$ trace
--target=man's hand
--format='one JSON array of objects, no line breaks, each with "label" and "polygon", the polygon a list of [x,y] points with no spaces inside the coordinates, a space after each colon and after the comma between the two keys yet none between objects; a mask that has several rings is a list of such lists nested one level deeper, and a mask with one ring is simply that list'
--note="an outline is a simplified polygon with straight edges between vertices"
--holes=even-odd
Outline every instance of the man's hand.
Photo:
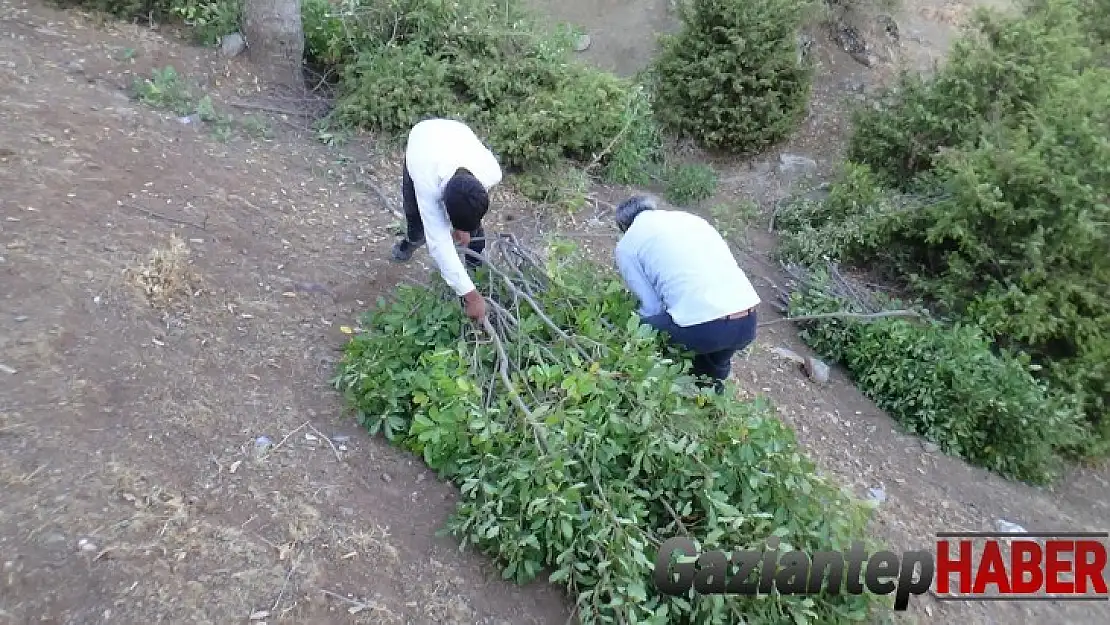
[{"label": "man's hand", "polygon": [[463,296],[465,313],[471,319],[475,321],[479,321],[486,316],[486,304],[484,299],[476,289]]},{"label": "man's hand", "polygon": [[470,244],[471,238],[470,233],[464,231],[458,230],[453,230],[452,233],[453,238],[456,244],[462,246],[466,246]]}]

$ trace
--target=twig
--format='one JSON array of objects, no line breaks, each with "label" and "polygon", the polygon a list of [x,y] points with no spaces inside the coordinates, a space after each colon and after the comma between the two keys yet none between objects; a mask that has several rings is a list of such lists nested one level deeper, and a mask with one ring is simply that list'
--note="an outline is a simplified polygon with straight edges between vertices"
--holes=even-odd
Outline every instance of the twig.
[{"label": "twig", "polygon": [[593,169],[600,165],[603,158],[608,155],[630,127],[634,118],[634,115],[629,115],[622,128],[610,141],[601,152],[595,155],[589,164],[583,168],[583,172],[588,173]]},{"label": "twig", "polygon": [[527,422],[531,427],[539,445],[545,454],[550,453],[545,434],[540,426],[535,422],[533,413],[521,399],[518,392],[509,375],[508,366],[508,357],[503,342],[488,319],[484,318],[482,323],[485,330],[490,335],[498,355],[498,369],[500,376],[510,395],[510,399],[521,412]]},{"label": "twig", "polygon": [[515,285],[511,279],[504,271],[490,263],[480,255],[467,248],[460,248],[463,253],[476,259],[484,261],[487,267],[501,278],[513,294],[525,300],[532,308],[535,313],[561,338],[577,350],[589,363],[594,359],[571,337],[554,323],[537,302],[528,294]]},{"label": "twig", "polygon": [[398,218],[404,219],[404,215],[393,207],[389,199],[377,185],[360,175],[358,177],[360,182],[366,186],[377,195],[384,208],[390,211]]},{"label": "twig", "polygon": [[17,428],[23,427],[27,425],[26,423],[16,423],[14,424],[7,425],[0,427],[0,435],[8,432],[14,432]]},{"label": "twig", "polygon": [[195,228],[202,231],[207,231],[206,226],[208,215],[206,214],[201,224],[197,224],[192,222],[167,216],[139,206],[121,201],[117,205],[129,208],[144,214],[149,217],[173,223],[184,226]]},{"label": "twig", "polygon": [[899,317],[911,317],[920,318],[924,316],[915,311],[907,310],[894,310],[872,313],[863,313],[845,312],[825,313],[792,317],[788,317],[762,322],[757,325],[760,327],[784,322],[799,321],[804,321],[839,318],[848,319],[870,320],[882,318]]},{"label": "twig", "polygon": [[280,590],[278,596],[270,610],[271,612],[275,612],[279,606],[283,598],[285,590],[292,576],[296,569],[298,560],[295,558],[291,565]]},{"label": "twig", "polygon": [[670,504],[665,500],[661,500],[662,504],[667,511],[674,519],[678,527],[683,534],[689,535],[690,533],[681,520],[679,516]]},{"label": "twig", "polygon": [[273,113],[308,117],[307,111],[297,111],[266,105],[237,101],[231,101],[230,105],[237,108],[252,110],[256,110]]},{"label": "twig", "polygon": [[353,615],[366,610],[372,610],[374,606],[363,602],[354,600],[324,589],[319,589],[322,594],[341,600],[353,607],[348,608],[348,613]]},{"label": "twig", "polygon": [[316,428],[312,425],[308,425],[308,428],[312,430],[317,436],[325,441],[331,449],[338,462],[343,462],[343,458],[339,451],[330,438],[323,434]]},{"label": "twig", "polygon": [[307,421],[288,433],[275,445],[268,450],[265,455],[268,456],[284,445],[294,434],[310,426],[310,423]]}]

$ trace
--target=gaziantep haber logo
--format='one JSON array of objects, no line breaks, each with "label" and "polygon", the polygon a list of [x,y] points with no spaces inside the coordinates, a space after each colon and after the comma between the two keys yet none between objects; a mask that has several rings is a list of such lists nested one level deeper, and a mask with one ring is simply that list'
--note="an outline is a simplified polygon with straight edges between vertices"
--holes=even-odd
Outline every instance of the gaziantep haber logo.
[{"label": "gaziantep haber logo", "polygon": [[660,548],[655,564],[654,581],[661,593],[685,596],[691,589],[700,594],[816,594],[895,594],[894,610],[906,611],[910,595],[920,595],[933,588],[937,599],[969,601],[1108,601],[1107,578],[1107,532],[1001,533],[949,532],[936,534],[936,551],[879,552],[868,554],[863,543],[854,543],[849,551],[779,551],[779,538],[768,538],[764,550],[698,551],[692,540],[682,537],[669,538]]}]

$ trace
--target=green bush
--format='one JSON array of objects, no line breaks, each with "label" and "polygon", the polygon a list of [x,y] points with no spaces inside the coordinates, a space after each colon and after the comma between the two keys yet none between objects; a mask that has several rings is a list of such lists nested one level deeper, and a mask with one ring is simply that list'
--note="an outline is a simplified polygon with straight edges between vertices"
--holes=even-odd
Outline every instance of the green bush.
[{"label": "green bush", "polygon": [[[864,116],[853,140],[855,160],[827,202],[800,204],[786,211],[778,226],[788,230],[784,254],[810,263],[825,255],[861,267],[878,268],[937,309],[979,328],[996,347],[1030,357],[1037,377],[1081,407],[1091,425],[1092,436],[1073,451],[1078,456],[1102,455],[1110,449],[1110,419],[1103,418],[1110,404],[1110,257],[1106,224],[1110,222],[1110,68],[1090,63],[1090,48],[1077,22],[1074,2],[1047,0],[1033,5],[1024,16],[984,19],[981,34],[957,45],[952,59],[934,78],[919,81],[896,102]],[[896,186],[894,191],[883,190],[884,182]]]},{"label": "green bush", "polygon": [[985,10],[978,11],[972,24],[974,30],[956,42],[943,68],[932,78],[913,73],[904,74],[896,86],[880,94],[879,108],[863,107],[856,116],[848,153],[849,160],[871,166],[886,182],[904,190],[912,186],[918,174],[929,171],[942,151],[973,144],[990,132],[993,125],[1017,115],[1055,91],[1056,86],[1073,77],[1090,62],[1092,53],[1073,0],[1047,0],[1034,4],[1026,14],[1005,17]]},{"label": "green bush", "polygon": [[[1083,436],[1079,413],[1035,381],[1024,360],[994,353],[990,338],[974,325],[885,319],[869,322],[836,319],[807,322],[801,337],[816,351],[846,367],[866,395],[910,431],[936,443],[942,450],[1007,476],[1034,483],[1046,483],[1058,475],[1063,464],[1060,454],[1069,452]],[[792,294],[790,316],[843,311],[867,312],[820,288],[828,278],[818,274],[814,285]]]},{"label": "green bush", "polygon": [[404,132],[421,119],[433,116],[462,118],[484,136],[507,168],[532,168],[550,166],[566,158],[588,163],[598,158],[605,167],[615,163],[620,176],[633,177],[634,163],[642,162],[658,149],[658,135],[652,132],[651,105],[645,93],[626,80],[573,61],[574,36],[568,29],[550,29],[535,22],[515,1],[490,3],[480,0],[463,0],[453,3],[435,3],[424,0],[387,0],[373,3],[351,2],[350,16],[329,16],[319,0],[304,7],[309,57],[341,72],[340,91],[331,122],[393,134]]},{"label": "green bush", "polygon": [[222,37],[239,30],[242,19],[242,0],[174,0],[172,13],[190,27],[194,39],[201,45],[215,45],[220,43]]},{"label": "green bush", "polygon": [[[655,332],[637,322],[635,304],[616,279],[558,249],[545,272],[524,271],[514,283],[521,292],[530,291],[552,324],[505,287],[480,287],[509,314],[491,306],[492,334],[470,334],[455,297],[443,289],[404,286],[363,319],[364,330],[350,342],[335,380],[365,427],[420,455],[429,466],[461,487],[462,500],[447,525],[452,534],[498,560],[505,577],[525,584],[545,571],[575,598],[582,623],[692,623],[722,625],[743,619],[752,624],[860,622],[876,607],[871,596],[662,596],[650,579],[657,548],[665,539],[685,531],[703,548],[758,547],[770,534],[780,536],[788,549],[843,549],[865,532],[867,509],[817,474],[789,431],[764,402],[742,402],[733,395],[694,395],[685,362],[668,356]],[[500,373],[499,362],[518,393],[515,398]],[[486,286],[490,275],[482,271],[477,282]]]},{"label": "green bush", "polygon": [[797,39],[808,9],[814,4],[808,0],[691,0],[679,5],[683,24],[679,34],[661,38],[662,49],[652,68],[657,116],[664,126],[680,134],[692,137],[708,148],[737,152],[757,151],[780,140],[794,130],[804,116],[811,89],[812,66],[800,58]]},{"label": "green bush", "polygon": [[677,164],[666,168],[663,172],[666,188],[664,196],[667,201],[677,205],[685,205],[700,202],[713,196],[716,191],[719,179],[718,175],[712,167],[701,164]]},{"label": "green bush", "polygon": [[916,203],[913,198],[891,193],[881,186],[878,176],[867,166],[847,161],[843,166],[838,179],[830,188],[826,197],[819,199],[804,196],[787,203],[776,215],[775,227],[783,233],[776,254],[783,260],[816,265],[829,260],[839,262],[867,262],[881,272],[893,266],[886,255],[899,251],[886,246]]}]

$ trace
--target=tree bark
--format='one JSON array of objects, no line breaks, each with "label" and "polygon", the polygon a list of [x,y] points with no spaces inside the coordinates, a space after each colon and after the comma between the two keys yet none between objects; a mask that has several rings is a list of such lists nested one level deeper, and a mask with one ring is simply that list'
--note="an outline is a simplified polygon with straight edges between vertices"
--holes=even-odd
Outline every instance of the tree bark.
[{"label": "tree bark", "polygon": [[247,43],[249,57],[258,70],[259,78],[268,83],[301,91],[304,87],[303,67],[304,39],[300,0],[243,0],[243,17],[242,32]]}]

